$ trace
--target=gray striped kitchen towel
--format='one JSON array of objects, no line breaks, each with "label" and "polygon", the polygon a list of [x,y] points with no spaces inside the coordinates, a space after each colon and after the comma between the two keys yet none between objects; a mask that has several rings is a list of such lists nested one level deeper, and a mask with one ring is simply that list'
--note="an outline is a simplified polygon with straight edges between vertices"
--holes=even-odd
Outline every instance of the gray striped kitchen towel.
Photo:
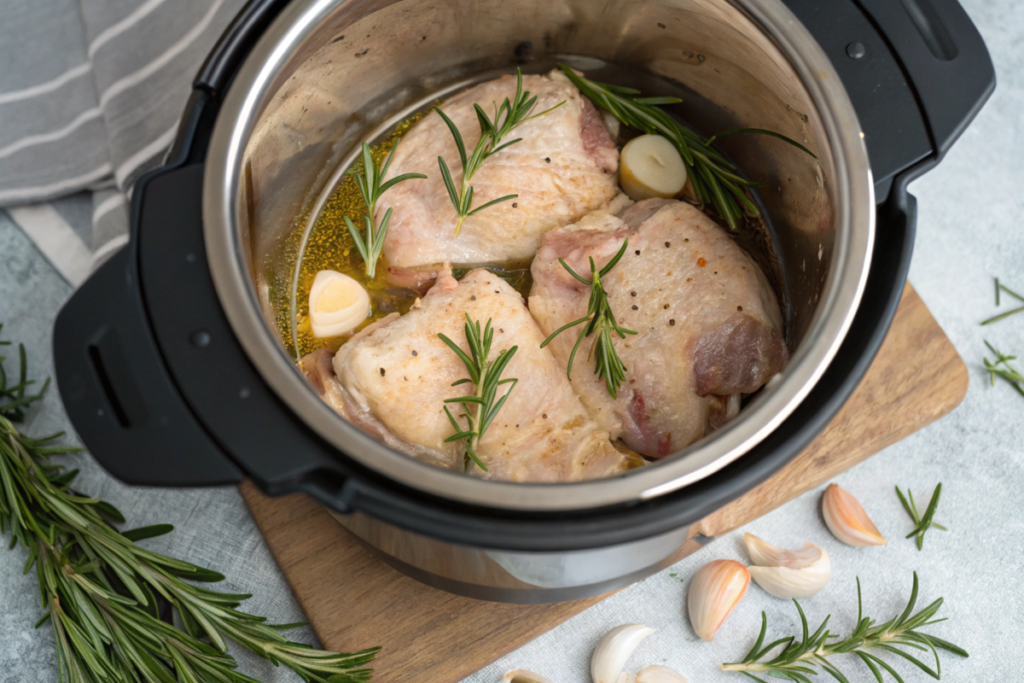
[{"label": "gray striped kitchen towel", "polygon": [[78,285],[99,261],[127,242],[128,217],[127,203],[134,180],[161,163],[174,137],[194,75],[224,28],[245,3],[239,0],[3,0],[0,24],[0,202],[71,285]]}]

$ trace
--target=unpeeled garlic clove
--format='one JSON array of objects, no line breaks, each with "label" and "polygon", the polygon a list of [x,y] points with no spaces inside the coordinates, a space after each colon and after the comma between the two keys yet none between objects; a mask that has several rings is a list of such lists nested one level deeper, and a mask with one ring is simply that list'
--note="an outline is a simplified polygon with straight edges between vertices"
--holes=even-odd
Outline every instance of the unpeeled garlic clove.
[{"label": "unpeeled garlic clove", "polygon": [[734,560],[716,560],[703,567],[692,579],[688,594],[688,610],[691,622],[697,635],[708,641],[712,641],[715,633],[742,598],[746,591],[750,580],[750,574],[745,566]]},{"label": "unpeeled garlic clove", "polygon": [[871,521],[864,509],[854,496],[833,483],[827,487],[822,499],[822,513],[827,526],[835,537],[845,544],[856,547],[886,545],[886,540]]},{"label": "unpeeled garlic clove", "polygon": [[684,677],[670,667],[658,665],[652,665],[640,670],[636,676],[636,683],[689,683]]},{"label": "unpeeled garlic clove", "polygon": [[526,670],[519,669],[506,672],[501,683],[552,683],[549,679],[536,673]]},{"label": "unpeeled garlic clove", "polygon": [[624,624],[613,629],[604,635],[593,652],[591,663],[591,675],[594,683],[619,683],[627,660],[643,639],[655,631],[651,628],[637,624]]},{"label": "unpeeled garlic clove", "polygon": [[773,596],[785,599],[802,598],[810,597],[822,589],[830,579],[831,569],[830,558],[825,550],[808,542],[804,547],[796,550],[789,550],[776,547],[749,533],[745,533],[743,539],[754,566],[748,568],[753,579],[760,587]]}]

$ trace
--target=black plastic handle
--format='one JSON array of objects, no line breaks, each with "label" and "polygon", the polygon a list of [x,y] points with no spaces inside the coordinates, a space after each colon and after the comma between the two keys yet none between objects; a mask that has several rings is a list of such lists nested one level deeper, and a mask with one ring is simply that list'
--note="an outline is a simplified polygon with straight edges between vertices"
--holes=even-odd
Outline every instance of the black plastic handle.
[{"label": "black plastic handle", "polygon": [[857,112],[868,149],[878,204],[886,200],[894,177],[913,166],[936,164],[983,106],[995,87],[995,72],[983,39],[957,0],[783,0],[817,40],[834,65]]},{"label": "black plastic handle", "polygon": [[188,410],[164,363],[150,328],[139,291],[131,246],[116,253],[76,291],[59,313],[55,323],[54,348],[56,381],[66,410],[81,439],[101,465],[114,476],[131,484],[168,486],[221,484],[241,481],[242,471],[214,445],[208,433]]}]

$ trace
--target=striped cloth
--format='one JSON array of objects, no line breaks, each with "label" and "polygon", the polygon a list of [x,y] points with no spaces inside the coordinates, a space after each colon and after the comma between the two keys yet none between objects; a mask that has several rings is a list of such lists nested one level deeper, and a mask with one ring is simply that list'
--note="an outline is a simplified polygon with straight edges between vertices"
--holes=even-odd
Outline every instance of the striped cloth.
[{"label": "striped cloth", "polygon": [[161,164],[173,138],[195,73],[225,27],[244,4],[242,0],[34,0],[6,3],[0,27],[0,202],[71,285],[79,285],[97,264],[127,241],[128,219],[127,205],[133,183],[140,175]]}]

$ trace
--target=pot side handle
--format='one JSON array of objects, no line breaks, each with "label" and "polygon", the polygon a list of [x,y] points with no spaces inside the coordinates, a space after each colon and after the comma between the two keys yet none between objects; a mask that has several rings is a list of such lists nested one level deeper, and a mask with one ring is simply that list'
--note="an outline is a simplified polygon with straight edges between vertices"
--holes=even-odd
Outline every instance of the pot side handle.
[{"label": "pot side handle", "polygon": [[240,482],[243,473],[212,442],[208,434],[188,410],[161,357],[144,310],[130,246],[117,252],[77,290],[57,315],[54,333],[54,360],[57,385],[67,413],[81,439],[101,466],[114,476],[130,484],[169,486],[210,485]]},{"label": "pot side handle", "polygon": [[969,124],[995,89],[995,72],[983,38],[957,0],[783,0],[788,7],[807,28],[832,62],[855,108],[867,146],[879,205],[887,199],[895,177],[913,166],[921,172],[935,165]]}]

